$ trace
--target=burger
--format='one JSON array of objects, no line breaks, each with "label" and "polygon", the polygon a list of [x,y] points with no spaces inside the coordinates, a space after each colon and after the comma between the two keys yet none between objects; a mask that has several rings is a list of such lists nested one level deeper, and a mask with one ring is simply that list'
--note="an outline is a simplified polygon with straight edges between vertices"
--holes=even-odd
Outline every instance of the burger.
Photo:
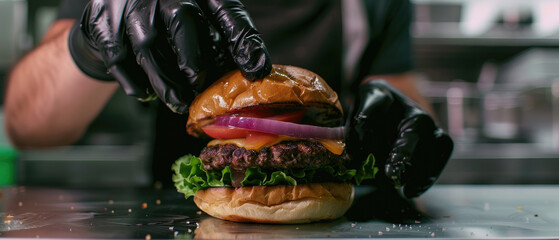
[{"label": "burger", "polygon": [[178,191],[185,194],[186,198],[194,197],[194,202],[201,210],[214,217],[237,222],[284,223],[300,223],[334,219],[343,215],[349,208],[353,200],[353,184],[360,184],[364,179],[373,179],[376,172],[372,155],[365,159],[351,159],[345,151],[343,119],[343,111],[337,95],[320,76],[308,70],[292,66],[274,65],[270,75],[254,81],[247,80],[238,70],[226,74],[196,97],[190,106],[186,132],[196,137],[212,139],[197,157],[188,154],[173,163],[173,180]]}]

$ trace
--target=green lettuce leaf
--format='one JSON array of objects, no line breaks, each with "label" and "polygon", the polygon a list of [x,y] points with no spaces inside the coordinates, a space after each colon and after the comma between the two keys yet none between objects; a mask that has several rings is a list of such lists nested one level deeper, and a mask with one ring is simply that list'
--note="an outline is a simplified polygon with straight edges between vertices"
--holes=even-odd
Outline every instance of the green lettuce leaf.
[{"label": "green lettuce leaf", "polygon": [[[293,185],[317,182],[331,181],[338,182],[345,182],[350,181],[359,186],[364,180],[373,179],[378,171],[378,168],[374,166],[375,158],[371,153],[362,163],[358,169],[337,169],[331,166],[326,166],[318,168],[313,166],[300,169],[291,169],[266,173],[258,167],[251,167],[246,170],[245,177],[241,182],[241,186],[262,186],[285,185]],[[198,190],[214,187],[232,187],[231,183],[233,178],[232,172],[228,166],[221,171],[206,171],[203,167],[201,160],[193,155],[185,155],[177,160],[172,167],[174,174],[172,178],[178,191],[184,194],[188,198],[195,195]]]}]

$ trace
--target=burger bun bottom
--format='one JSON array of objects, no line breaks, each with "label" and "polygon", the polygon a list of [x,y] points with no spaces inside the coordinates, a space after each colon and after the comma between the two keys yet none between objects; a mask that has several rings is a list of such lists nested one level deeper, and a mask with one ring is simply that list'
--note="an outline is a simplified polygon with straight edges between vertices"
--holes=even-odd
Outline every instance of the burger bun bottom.
[{"label": "burger bun bottom", "polygon": [[201,210],[214,217],[230,221],[285,224],[303,223],[336,219],[345,214],[353,202],[354,192],[353,186],[348,183],[314,183],[294,186],[261,186],[230,188],[222,187],[199,190],[194,197],[194,201]]}]

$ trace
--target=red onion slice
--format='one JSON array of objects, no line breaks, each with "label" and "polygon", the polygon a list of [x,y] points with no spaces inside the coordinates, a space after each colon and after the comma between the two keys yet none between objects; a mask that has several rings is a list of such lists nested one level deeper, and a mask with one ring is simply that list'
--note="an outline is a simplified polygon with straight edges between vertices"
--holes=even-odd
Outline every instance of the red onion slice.
[{"label": "red onion slice", "polygon": [[225,126],[241,128],[262,132],[288,136],[292,137],[301,138],[330,139],[343,139],[345,131],[344,127],[333,127],[333,128],[293,123],[261,118],[227,116],[226,116],[220,116],[215,118],[214,124],[220,126]]}]

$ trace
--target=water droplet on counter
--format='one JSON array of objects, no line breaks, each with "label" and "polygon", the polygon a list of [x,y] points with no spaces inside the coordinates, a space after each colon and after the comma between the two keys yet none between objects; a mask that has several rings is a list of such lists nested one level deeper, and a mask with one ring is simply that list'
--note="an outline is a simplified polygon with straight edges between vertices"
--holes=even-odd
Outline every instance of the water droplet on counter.
[{"label": "water droplet on counter", "polygon": [[132,211],[132,209],[128,209],[128,212],[131,213]]},{"label": "water droplet on counter", "polygon": [[356,226],[356,223],[351,223],[351,226],[352,228]]}]

